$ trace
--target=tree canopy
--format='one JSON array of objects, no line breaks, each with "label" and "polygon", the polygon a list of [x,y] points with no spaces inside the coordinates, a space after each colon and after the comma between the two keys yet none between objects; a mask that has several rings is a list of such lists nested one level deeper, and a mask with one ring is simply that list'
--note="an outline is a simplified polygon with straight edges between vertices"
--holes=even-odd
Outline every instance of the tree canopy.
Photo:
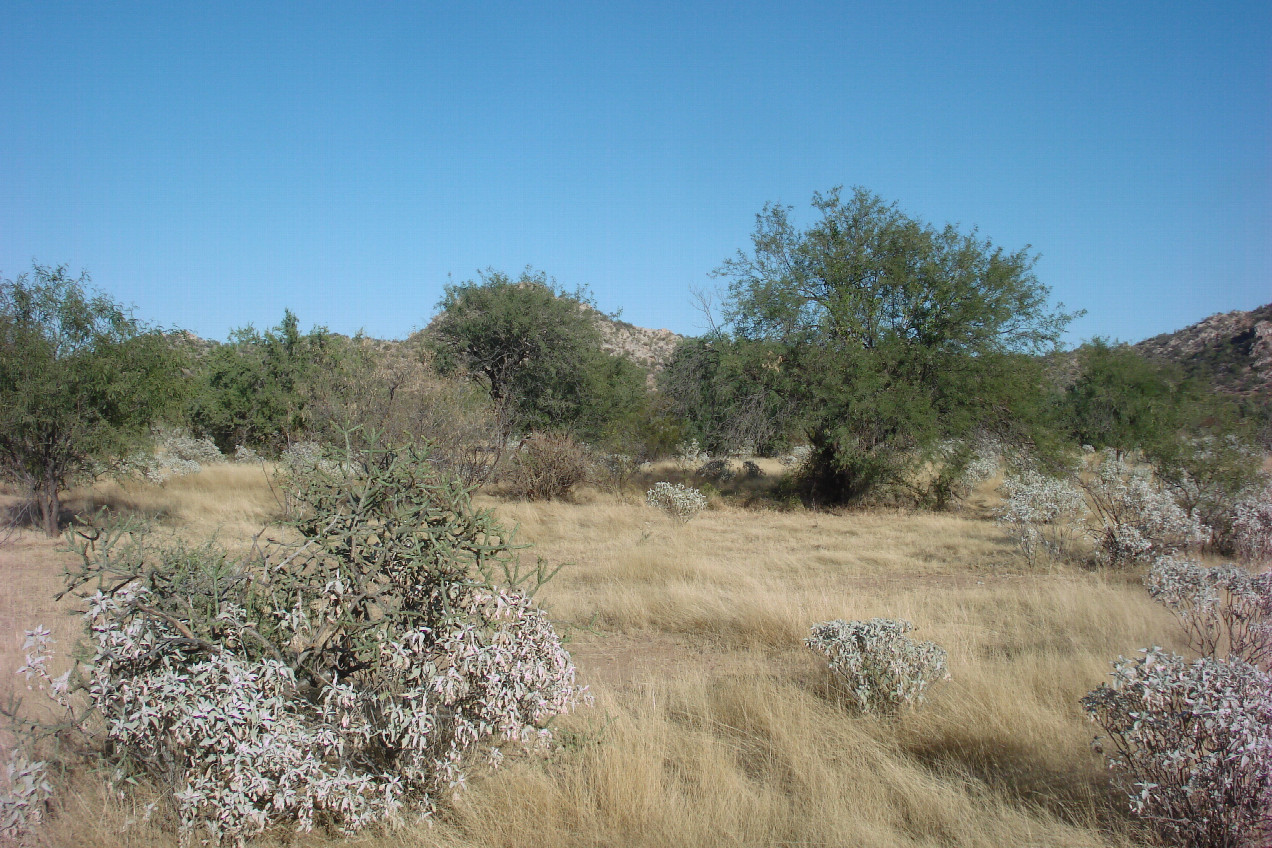
[{"label": "tree canopy", "polygon": [[813,451],[808,480],[810,495],[823,500],[850,500],[898,477],[906,460],[942,439],[967,435],[978,429],[1009,430],[1018,425],[1042,389],[1039,368],[1031,356],[1055,346],[1071,315],[1048,305],[1049,290],[1037,280],[1028,248],[1008,253],[973,231],[966,233],[951,225],[939,229],[907,215],[867,190],[857,188],[846,198],[839,188],[812,198],[820,219],[803,231],[792,222],[790,207],[769,204],[758,216],[751,249],[725,262],[716,274],[728,280],[727,329],[735,340],[759,343],[752,348],[780,392],[799,406]]},{"label": "tree canopy", "polygon": [[643,376],[635,364],[603,352],[595,305],[585,290],[564,291],[543,273],[527,268],[517,280],[493,269],[479,274],[479,280],[448,286],[438,308],[442,311],[426,331],[437,368],[443,375],[462,371],[480,382],[489,393],[507,433],[564,428],[572,429],[589,438],[601,435],[608,426],[630,414],[646,402]]},{"label": "tree canopy", "polygon": [[118,456],[146,434],[149,426],[182,397],[181,357],[173,343],[157,330],[142,326],[125,309],[102,294],[91,291],[87,273],[73,280],[63,267],[35,266],[31,274],[0,282],[0,465],[5,473],[27,487],[36,499],[43,529],[50,535],[58,533],[60,506],[59,492],[75,474],[88,471],[94,462]]},{"label": "tree canopy", "polygon": [[211,437],[222,451],[233,451],[239,444],[278,450],[305,433],[315,381],[328,372],[341,367],[347,357],[346,342],[319,326],[302,335],[296,315],[287,309],[278,325],[262,333],[250,325],[232,332],[229,342],[212,350],[204,364],[203,385],[191,404],[190,417],[194,429]]}]

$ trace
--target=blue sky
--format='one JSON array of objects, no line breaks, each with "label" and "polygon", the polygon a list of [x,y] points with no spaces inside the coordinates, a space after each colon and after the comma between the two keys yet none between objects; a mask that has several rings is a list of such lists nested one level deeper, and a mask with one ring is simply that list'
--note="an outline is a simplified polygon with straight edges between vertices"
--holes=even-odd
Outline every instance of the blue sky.
[{"label": "blue sky", "polygon": [[959,223],[1011,251],[1029,244],[1041,256],[1035,271],[1056,300],[1089,313],[1071,327],[1069,342],[1099,334],[1132,341],[1185,326],[1215,312],[1252,308],[1272,300],[1272,3],[576,3],[65,3],[7,1],[0,8],[0,275],[10,279],[38,262],[89,271],[95,283],[148,321],[223,340],[233,326],[274,326],[289,306],[303,324],[396,339],[427,323],[447,281],[471,280],[480,268],[544,270],[565,287],[589,286],[601,307],[639,325],[702,332],[690,290],[715,285],[708,273],[749,241],[756,214],[768,200],[788,204],[808,223],[812,192],[860,184],[932,224]]}]

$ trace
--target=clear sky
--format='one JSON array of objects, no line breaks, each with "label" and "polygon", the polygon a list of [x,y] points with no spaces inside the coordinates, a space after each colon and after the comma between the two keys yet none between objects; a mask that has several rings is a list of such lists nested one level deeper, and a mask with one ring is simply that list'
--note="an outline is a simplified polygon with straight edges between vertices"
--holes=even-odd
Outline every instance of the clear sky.
[{"label": "clear sky", "polygon": [[1272,2],[835,2],[327,3],[7,2],[0,4],[0,276],[12,278],[38,262],[89,271],[95,284],[151,322],[223,340],[233,326],[274,326],[287,306],[308,326],[396,339],[427,323],[447,281],[471,280],[480,268],[543,270],[567,287],[587,285],[602,308],[639,325],[695,334],[705,328],[690,291],[716,284],[708,273],[749,241],[756,214],[768,200],[790,205],[809,223],[812,192],[861,184],[931,224],[958,223],[1013,251],[1029,243],[1041,256],[1035,271],[1057,300],[1089,312],[1070,329],[1069,342],[1100,334],[1134,342],[1217,313],[1272,302]]}]

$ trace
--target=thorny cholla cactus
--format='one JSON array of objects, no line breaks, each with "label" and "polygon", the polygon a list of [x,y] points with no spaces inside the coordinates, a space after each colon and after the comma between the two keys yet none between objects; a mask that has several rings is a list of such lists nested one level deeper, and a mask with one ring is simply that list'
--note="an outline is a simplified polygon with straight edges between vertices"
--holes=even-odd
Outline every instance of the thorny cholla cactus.
[{"label": "thorny cholla cactus", "polygon": [[1272,656],[1272,572],[1254,575],[1239,567],[1230,565],[1209,567],[1181,556],[1165,556],[1155,562],[1146,578],[1149,594],[1168,607],[1184,627],[1190,647],[1202,655],[1236,658],[1265,669]]},{"label": "thorny cholla cactus", "polygon": [[[1272,826],[1272,678],[1244,661],[1206,656],[1192,662],[1154,647],[1137,660],[1121,658],[1114,668],[1112,683],[1102,685],[1081,699],[1085,710],[1107,735],[1113,749],[1106,751],[1110,767],[1119,774],[1126,788],[1132,811],[1153,823],[1166,836],[1183,845],[1219,848],[1240,848],[1261,844]],[[1097,736],[1097,751],[1103,747]]]},{"label": "thorny cholla cactus", "polygon": [[680,484],[674,484],[664,481],[659,481],[647,492],[646,499],[649,506],[659,509],[681,523],[686,523],[707,507],[706,497],[697,489]]},{"label": "thorny cholla cactus", "polygon": [[949,678],[946,651],[931,641],[916,642],[907,635],[913,628],[909,621],[874,618],[867,621],[832,620],[814,625],[805,644],[828,660],[831,671],[844,680],[859,709],[865,712],[893,713],[902,707],[920,704],[929,686]]},{"label": "thorny cholla cactus", "polygon": [[301,545],[269,548],[260,560],[238,561],[208,549],[151,549],[121,530],[95,536],[72,583],[87,601],[91,655],[77,673],[112,745],[102,757],[145,774],[167,794],[180,820],[183,840],[238,844],[276,823],[291,822],[301,831],[319,825],[351,831],[410,812],[426,815],[462,784],[477,751],[496,764],[503,745],[545,745],[548,720],[588,700],[557,634],[529,597],[550,575],[541,567],[524,574],[507,535],[487,513],[472,510],[466,489],[436,473],[421,454],[371,455],[354,451],[342,461],[322,459],[294,478]]},{"label": "thorny cholla cactus", "polygon": [[1044,556],[1062,560],[1072,554],[1074,541],[1082,532],[1086,501],[1084,493],[1069,480],[1045,475],[1035,469],[1026,467],[1007,476],[1001,487],[1005,500],[996,520],[1011,530],[1019,548],[1032,566]]}]

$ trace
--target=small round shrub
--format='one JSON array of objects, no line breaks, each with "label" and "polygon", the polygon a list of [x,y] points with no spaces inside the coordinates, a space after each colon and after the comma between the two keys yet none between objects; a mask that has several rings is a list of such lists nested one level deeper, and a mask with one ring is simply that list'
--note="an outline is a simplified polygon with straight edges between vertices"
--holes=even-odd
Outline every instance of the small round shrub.
[{"label": "small round shrub", "polygon": [[832,620],[814,625],[805,644],[828,660],[831,671],[844,682],[857,707],[864,712],[894,713],[903,707],[916,705],[924,699],[925,693],[932,685],[949,677],[946,652],[932,641],[916,642],[907,635],[913,628],[909,621],[874,618],[867,621]]},{"label": "small round shrub", "polygon": [[707,507],[707,499],[699,490],[680,484],[674,484],[661,480],[646,492],[647,504],[662,511],[680,523],[687,523]]}]

